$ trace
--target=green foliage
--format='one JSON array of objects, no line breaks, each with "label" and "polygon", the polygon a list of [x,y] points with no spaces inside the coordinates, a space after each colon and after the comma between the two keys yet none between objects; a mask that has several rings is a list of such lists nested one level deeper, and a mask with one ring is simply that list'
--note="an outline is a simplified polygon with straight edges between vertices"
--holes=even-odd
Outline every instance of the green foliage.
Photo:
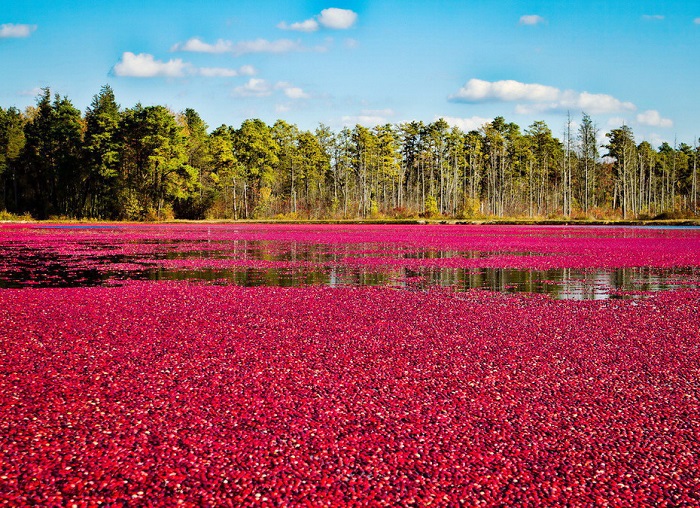
[{"label": "green foliage", "polygon": [[379,214],[379,207],[377,201],[373,199],[371,200],[370,201],[370,216],[374,218],[376,218]]},{"label": "green foliage", "polygon": [[38,99],[36,114],[26,123],[24,130],[25,142],[20,155],[22,160],[17,178],[23,190],[22,200],[18,199],[18,205],[41,218],[46,218],[50,215],[60,215],[75,216],[80,214],[85,194],[82,185],[83,177],[80,159],[83,125],[81,114],[67,98],[56,95],[52,103],[50,90],[46,88]]},{"label": "green foliage", "polygon": [[177,199],[186,200],[198,189],[197,170],[189,165],[183,128],[177,123],[174,114],[163,106],[155,106],[145,107],[138,105],[124,112],[120,126],[121,147],[120,160],[122,175],[129,199],[129,209],[122,210],[122,214],[127,216],[153,214],[157,219],[166,218],[166,205]]},{"label": "green foliage", "polygon": [[429,218],[437,216],[439,212],[437,200],[433,195],[426,196],[424,215]]},{"label": "green foliage", "polygon": [[470,219],[476,218],[480,215],[481,203],[477,198],[471,198],[467,197],[464,202],[463,217]]},{"label": "green foliage", "polygon": [[18,197],[16,193],[16,183],[19,161],[19,157],[26,142],[24,132],[24,128],[25,120],[21,113],[15,108],[9,108],[6,110],[0,107],[0,184],[5,191],[0,196],[0,206],[5,207],[12,206],[17,209],[17,203]]},{"label": "green foliage", "polygon": [[272,192],[270,187],[262,187],[260,190],[258,199],[253,214],[254,218],[266,218],[270,216],[270,212],[272,205],[273,201]]},{"label": "green foliage", "polygon": [[427,217],[477,218],[483,216],[609,218],[620,217],[693,216],[698,214],[698,146],[662,144],[657,150],[646,142],[636,145],[631,127],[623,126],[610,132],[607,156],[601,159],[596,145],[598,132],[591,118],[584,113],[576,133],[568,122],[563,144],[543,121],[535,121],[524,131],[501,116],[466,134],[441,118],[430,123],[417,122],[369,127],[358,125],[335,132],[325,125],[308,132],[280,119],[271,127],[258,119],[245,120],[238,128],[224,124],[210,132],[208,126],[193,108],[176,114],[162,106],[137,105],[123,110],[117,103],[113,90],[105,85],[94,98],[83,117],[66,97],[52,96],[49,89],[41,91],[36,106],[23,111],[0,108],[0,206],[16,216],[28,211],[40,218],[55,216],[111,219],[162,220],[169,218],[378,218],[382,213],[394,218]]},{"label": "green foliage", "polygon": [[274,184],[275,176],[274,167],[278,162],[278,147],[273,138],[271,130],[265,123],[258,119],[244,121],[240,129],[234,132],[232,137],[233,147],[237,159],[243,170],[243,202],[242,211],[243,218],[249,218],[249,213],[254,210],[256,194],[261,187],[270,187]]},{"label": "green foliage", "polygon": [[83,163],[86,174],[85,184],[87,196],[85,214],[92,217],[115,218],[119,216],[119,206],[118,202],[120,149],[119,134],[120,111],[113,90],[107,85],[102,88],[99,94],[95,96],[85,115],[86,130],[83,146]]}]

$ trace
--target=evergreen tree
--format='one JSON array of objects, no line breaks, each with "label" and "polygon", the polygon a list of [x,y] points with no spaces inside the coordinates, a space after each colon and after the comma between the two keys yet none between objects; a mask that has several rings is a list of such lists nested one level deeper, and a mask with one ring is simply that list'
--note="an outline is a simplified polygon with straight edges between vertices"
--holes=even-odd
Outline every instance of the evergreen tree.
[{"label": "evergreen tree", "polygon": [[144,107],[139,105],[125,111],[120,126],[120,136],[121,142],[120,165],[121,178],[123,183],[121,216],[132,219],[162,218],[170,214],[169,209],[176,199],[189,199],[197,189],[197,171],[189,165],[185,139],[182,127],[177,123],[174,114],[163,106],[154,106]]},{"label": "evergreen tree", "polygon": [[83,128],[81,114],[67,98],[56,95],[52,104],[50,91],[47,87],[39,97],[36,113],[25,126],[25,137],[26,141],[21,154],[21,174],[18,179],[24,199],[20,201],[22,208],[40,218],[46,218],[52,215],[80,216],[82,212],[84,176],[81,170],[80,158],[82,143],[82,132]]},{"label": "evergreen tree", "polygon": [[85,115],[86,130],[83,148],[83,161],[86,174],[85,193],[85,214],[90,217],[116,219],[119,214],[118,192],[120,183],[118,179],[119,175],[119,156],[120,148],[119,131],[120,111],[113,90],[109,85],[105,85],[93,99]]},{"label": "evergreen tree", "polygon": [[177,198],[174,203],[175,210],[178,217],[192,219],[204,219],[207,210],[212,204],[214,197],[213,184],[211,180],[212,162],[211,149],[207,132],[208,126],[194,109],[188,108],[179,118],[186,145],[187,163],[196,173],[196,187],[195,192],[186,193],[186,196]]},{"label": "evergreen tree", "polygon": [[26,120],[18,109],[11,107],[6,110],[0,107],[0,182],[2,186],[2,193],[0,197],[0,210],[5,209],[12,211],[19,211],[18,204],[17,173],[20,154],[25,144],[24,125]]},{"label": "evergreen tree", "polygon": [[240,128],[234,134],[233,138],[234,154],[244,169],[243,188],[243,218],[252,218],[252,212],[258,203],[261,191],[266,198],[271,198],[271,188],[275,178],[274,167],[278,162],[278,147],[273,138],[271,130],[261,119],[245,120]]}]

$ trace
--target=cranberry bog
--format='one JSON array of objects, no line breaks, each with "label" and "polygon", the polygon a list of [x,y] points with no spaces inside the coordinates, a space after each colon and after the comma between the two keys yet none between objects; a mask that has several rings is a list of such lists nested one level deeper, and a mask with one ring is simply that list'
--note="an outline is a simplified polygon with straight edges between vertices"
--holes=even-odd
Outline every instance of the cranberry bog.
[{"label": "cranberry bog", "polygon": [[488,506],[507,505],[700,505],[700,229],[696,228],[202,224],[168,225],[58,224],[0,225],[0,504],[14,506],[207,505],[211,506],[348,505]]}]

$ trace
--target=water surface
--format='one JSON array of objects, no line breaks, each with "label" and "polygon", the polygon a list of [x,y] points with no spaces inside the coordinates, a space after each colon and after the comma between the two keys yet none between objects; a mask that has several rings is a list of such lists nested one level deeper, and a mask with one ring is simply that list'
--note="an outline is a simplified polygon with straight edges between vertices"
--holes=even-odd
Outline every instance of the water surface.
[{"label": "water surface", "polygon": [[[381,226],[177,225],[119,225],[81,224],[77,225],[35,225],[0,229],[0,288],[97,286],[120,284],[127,280],[185,280],[246,286],[292,286],[315,285],[340,286],[383,286],[422,291],[438,285],[464,291],[476,289],[509,293],[521,292],[546,294],[555,298],[596,299],[636,296],[640,293],[686,287],[700,287],[700,263],[693,262],[693,247],[700,248],[700,230],[691,229],[543,227],[415,226]],[[680,264],[669,263],[670,246],[682,247],[676,255]],[[635,255],[648,262],[634,263]]]}]

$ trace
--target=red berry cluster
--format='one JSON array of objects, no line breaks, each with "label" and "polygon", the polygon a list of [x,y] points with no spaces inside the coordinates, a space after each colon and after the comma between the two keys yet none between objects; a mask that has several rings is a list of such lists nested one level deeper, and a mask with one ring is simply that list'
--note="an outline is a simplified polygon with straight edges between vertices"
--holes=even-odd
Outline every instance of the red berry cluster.
[{"label": "red berry cluster", "polygon": [[635,300],[559,301],[540,296],[510,296],[482,292],[400,291],[387,288],[247,288],[171,282],[130,282],[118,287],[5,289],[0,294],[0,504],[12,506],[189,505],[228,506],[253,505],[575,505],[699,505],[700,353],[700,291],[670,291]]}]

